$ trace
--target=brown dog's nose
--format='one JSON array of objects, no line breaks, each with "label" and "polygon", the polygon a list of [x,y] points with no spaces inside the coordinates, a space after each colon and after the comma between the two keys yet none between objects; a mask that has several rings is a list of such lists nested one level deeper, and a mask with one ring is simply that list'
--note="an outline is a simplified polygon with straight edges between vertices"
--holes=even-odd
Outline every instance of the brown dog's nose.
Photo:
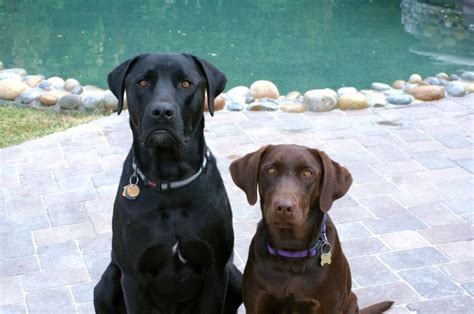
[{"label": "brown dog's nose", "polygon": [[277,200],[274,204],[274,210],[277,214],[282,215],[293,215],[295,208],[295,204],[293,200],[286,198],[288,199],[281,199]]},{"label": "brown dog's nose", "polygon": [[155,103],[151,105],[150,112],[152,117],[156,119],[160,119],[171,120],[174,118],[176,112],[175,108],[176,107],[169,103]]}]

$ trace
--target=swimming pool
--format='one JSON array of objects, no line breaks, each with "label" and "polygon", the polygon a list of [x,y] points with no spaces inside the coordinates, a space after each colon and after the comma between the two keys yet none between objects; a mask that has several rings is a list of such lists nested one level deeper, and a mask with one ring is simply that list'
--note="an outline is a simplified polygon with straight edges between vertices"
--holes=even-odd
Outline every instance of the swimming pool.
[{"label": "swimming pool", "polygon": [[38,73],[48,76],[75,77],[83,83],[106,87],[106,74],[121,61],[141,52],[152,51],[187,51],[206,58],[225,72],[229,78],[228,88],[239,85],[250,85],[254,80],[265,79],[274,81],[283,93],[293,90],[303,91],[314,88],[350,86],[367,89],[372,81],[390,82],[396,79],[407,79],[410,74],[433,75],[441,71],[449,72],[474,70],[474,4],[469,0],[450,1],[446,0],[298,0],[161,0],[157,1],[147,0],[95,1],[91,0],[0,0],[0,59],[8,67],[23,67],[33,74]]}]

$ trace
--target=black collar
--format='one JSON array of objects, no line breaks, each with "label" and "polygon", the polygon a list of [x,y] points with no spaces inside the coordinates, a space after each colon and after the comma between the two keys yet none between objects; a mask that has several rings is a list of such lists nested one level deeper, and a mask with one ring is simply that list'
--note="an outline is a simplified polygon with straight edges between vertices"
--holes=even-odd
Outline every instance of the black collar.
[{"label": "black collar", "polygon": [[198,178],[202,173],[205,169],[210,158],[210,151],[206,146],[206,151],[204,155],[203,161],[201,166],[197,172],[191,176],[183,180],[177,181],[167,181],[155,182],[149,179],[138,167],[135,157],[133,157],[132,162],[133,172],[132,176],[137,176],[144,182],[145,186],[162,191],[181,188],[189,184]]}]

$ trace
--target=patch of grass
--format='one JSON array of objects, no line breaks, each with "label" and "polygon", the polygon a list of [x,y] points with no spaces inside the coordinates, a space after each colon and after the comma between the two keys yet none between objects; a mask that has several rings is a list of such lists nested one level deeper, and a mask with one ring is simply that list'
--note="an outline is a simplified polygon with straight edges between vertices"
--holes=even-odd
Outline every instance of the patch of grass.
[{"label": "patch of grass", "polygon": [[94,120],[102,116],[98,113],[91,113],[87,114],[81,113],[67,114],[28,108],[21,108],[11,105],[0,105],[0,148],[15,145],[33,139],[64,130],[68,128]]}]

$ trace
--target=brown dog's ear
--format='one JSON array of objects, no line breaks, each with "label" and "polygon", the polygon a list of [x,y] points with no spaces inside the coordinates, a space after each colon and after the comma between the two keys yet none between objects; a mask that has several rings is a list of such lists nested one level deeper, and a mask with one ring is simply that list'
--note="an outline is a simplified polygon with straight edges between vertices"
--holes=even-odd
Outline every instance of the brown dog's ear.
[{"label": "brown dog's ear", "polygon": [[192,58],[202,73],[204,74],[206,82],[207,97],[209,113],[213,116],[214,112],[214,101],[215,97],[219,95],[224,89],[227,82],[226,76],[213,65],[206,61],[200,58],[193,55],[187,55]]},{"label": "brown dog's ear", "polygon": [[118,66],[111,72],[109,74],[107,78],[108,84],[111,91],[116,97],[118,100],[118,105],[117,112],[119,116],[121,112],[123,107],[124,100],[125,82],[125,78],[129,71],[133,65],[142,55],[138,55],[122,63]]},{"label": "brown dog's ear", "polygon": [[321,189],[319,199],[320,211],[327,212],[331,207],[333,202],[346,194],[352,183],[352,177],[347,169],[331,159],[325,152],[314,149],[311,149],[315,157],[321,160],[323,167],[323,178],[321,184]]},{"label": "brown dog's ear", "polygon": [[265,146],[254,152],[248,154],[232,162],[229,169],[234,183],[246,193],[247,199],[249,204],[254,205],[257,200],[257,190],[258,172],[260,159],[263,153],[264,153],[268,146]]}]

